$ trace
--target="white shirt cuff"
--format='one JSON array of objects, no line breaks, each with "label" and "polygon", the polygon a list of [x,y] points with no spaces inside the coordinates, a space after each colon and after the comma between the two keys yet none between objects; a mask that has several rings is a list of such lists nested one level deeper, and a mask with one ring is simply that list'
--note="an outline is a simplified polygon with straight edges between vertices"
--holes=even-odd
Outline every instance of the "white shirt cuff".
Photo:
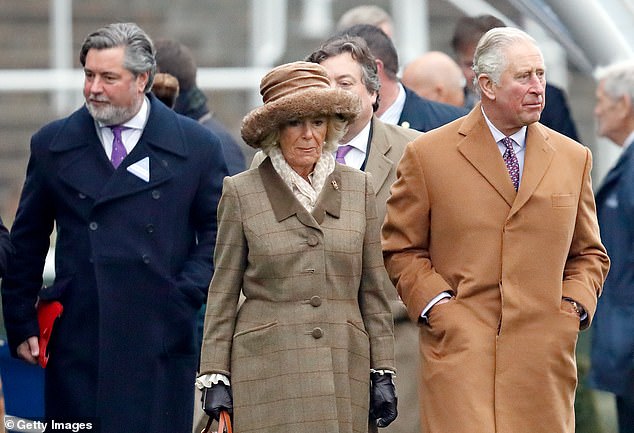
[{"label": "white shirt cuff", "polygon": [[447,292],[442,292],[433,298],[426,306],[423,310],[420,317],[426,320],[428,311],[437,303],[441,300],[443,299],[450,298],[452,297],[451,293]]}]

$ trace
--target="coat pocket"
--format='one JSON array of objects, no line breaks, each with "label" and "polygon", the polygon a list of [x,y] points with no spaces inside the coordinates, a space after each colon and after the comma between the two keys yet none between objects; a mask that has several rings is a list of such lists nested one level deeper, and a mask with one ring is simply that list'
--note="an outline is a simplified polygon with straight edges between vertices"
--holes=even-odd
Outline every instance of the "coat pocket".
[{"label": "coat pocket", "polygon": [[567,193],[555,193],[551,195],[552,207],[575,207],[577,204],[577,198],[575,194]]}]

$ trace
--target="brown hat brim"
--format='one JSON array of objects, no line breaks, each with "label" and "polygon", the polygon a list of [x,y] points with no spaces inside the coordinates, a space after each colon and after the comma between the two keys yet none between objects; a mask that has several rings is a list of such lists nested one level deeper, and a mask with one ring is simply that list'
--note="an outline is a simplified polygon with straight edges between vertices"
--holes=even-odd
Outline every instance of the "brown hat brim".
[{"label": "brown hat brim", "polygon": [[244,141],[252,147],[259,148],[263,139],[286,123],[291,120],[324,115],[328,116],[339,115],[344,119],[349,122],[355,119],[361,111],[361,104],[358,96],[351,92],[335,88],[313,88],[289,95],[263,105],[253,110],[243,118],[241,129],[241,135]]}]

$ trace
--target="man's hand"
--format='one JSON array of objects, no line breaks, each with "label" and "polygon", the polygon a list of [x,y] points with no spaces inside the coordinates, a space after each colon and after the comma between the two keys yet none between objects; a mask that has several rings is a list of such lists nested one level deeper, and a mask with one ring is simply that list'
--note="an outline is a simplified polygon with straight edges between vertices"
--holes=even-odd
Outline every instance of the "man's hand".
[{"label": "man's hand", "polygon": [[37,336],[32,336],[20,344],[17,348],[17,353],[18,357],[31,364],[37,364],[39,355],[39,345]]},{"label": "man's hand", "polygon": [[568,299],[564,298],[561,302],[561,307],[563,310],[572,314],[576,314],[580,318],[582,317],[583,313],[580,306],[575,301]]}]

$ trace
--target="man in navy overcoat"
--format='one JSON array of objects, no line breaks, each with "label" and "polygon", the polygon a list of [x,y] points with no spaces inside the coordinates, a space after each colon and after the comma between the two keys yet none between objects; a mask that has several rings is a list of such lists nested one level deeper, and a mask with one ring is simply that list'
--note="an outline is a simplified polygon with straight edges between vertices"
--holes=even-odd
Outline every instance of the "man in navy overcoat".
[{"label": "man in navy overcoat", "polygon": [[630,60],[602,68],[596,73],[599,80],[596,92],[596,103],[594,111],[599,135],[606,137],[622,148],[622,153],[616,163],[605,177],[596,195],[597,214],[603,242],[610,257],[611,265],[597,309],[592,337],[592,364],[589,378],[592,386],[615,394],[619,428],[619,433],[634,433],[634,61]]},{"label": "man in navy overcoat", "polygon": [[[6,326],[12,354],[35,364],[39,353],[35,301],[59,300],[65,309],[55,326],[48,348],[49,358],[45,376],[45,407],[47,419],[91,422],[103,432],[191,432],[194,384],[198,358],[196,343],[196,315],[206,296],[213,269],[212,259],[216,233],[216,210],[227,169],[218,138],[196,122],[173,112],[149,94],[155,69],[154,50],[151,40],[135,23],[111,24],[86,37],[79,56],[85,72],[84,94],[87,104],[66,118],[49,123],[32,137],[31,152],[21,199],[10,237],[16,248],[2,290]],[[42,289],[42,272],[52,230],[56,230],[55,283]]]}]

